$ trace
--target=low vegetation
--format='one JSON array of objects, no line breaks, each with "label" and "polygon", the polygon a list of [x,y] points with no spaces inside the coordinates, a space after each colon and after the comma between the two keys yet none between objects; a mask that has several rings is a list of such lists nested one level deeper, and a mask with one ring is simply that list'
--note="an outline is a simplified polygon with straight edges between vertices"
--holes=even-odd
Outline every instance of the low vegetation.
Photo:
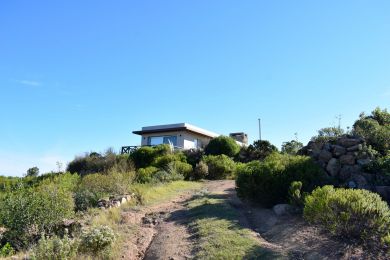
[{"label": "low vegetation", "polygon": [[307,196],[305,200],[304,215],[305,219],[312,223],[321,225],[334,234],[340,236],[348,238],[357,239],[370,244],[374,245],[388,240],[390,233],[390,209],[387,203],[382,200],[379,195],[366,190],[358,190],[338,188],[331,186],[324,186],[313,191],[311,195]]},{"label": "low vegetation", "polygon": [[254,161],[239,168],[236,181],[238,195],[244,198],[250,199],[268,207],[272,206],[279,203],[284,203],[288,202],[288,198],[289,188],[292,182],[297,181],[302,182],[302,191],[309,192],[322,183],[325,179],[324,175],[320,168],[308,157],[274,153],[261,162],[259,161]]},{"label": "low vegetation", "polygon": [[197,245],[197,259],[274,259],[280,257],[277,253],[262,247],[259,242],[253,235],[250,230],[242,227],[239,223],[239,217],[237,213],[227,201],[221,198],[216,194],[203,193],[199,197],[188,204],[190,213],[190,226],[194,232],[200,239]]}]

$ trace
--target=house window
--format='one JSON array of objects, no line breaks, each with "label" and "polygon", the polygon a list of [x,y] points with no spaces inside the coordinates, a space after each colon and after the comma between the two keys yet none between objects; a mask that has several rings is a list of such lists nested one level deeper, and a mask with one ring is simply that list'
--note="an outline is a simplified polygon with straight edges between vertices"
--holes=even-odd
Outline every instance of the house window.
[{"label": "house window", "polygon": [[177,146],[177,136],[151,136],[153,137],[148,137],[148,145],[153,145],[151,146],[162,144],[172,144],[173,146]]}]

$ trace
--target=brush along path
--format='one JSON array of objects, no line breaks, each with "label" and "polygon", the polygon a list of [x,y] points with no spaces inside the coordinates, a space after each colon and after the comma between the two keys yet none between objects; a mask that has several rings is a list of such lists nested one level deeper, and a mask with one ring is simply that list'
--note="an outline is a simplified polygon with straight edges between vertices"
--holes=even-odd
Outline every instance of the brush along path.
[{"label": "brush along path", "polygon": [[202,190],[184,192],[171,201],[148,207],[141,208],[137,211],[126,212],[127,222],[136,224],[136,230],[132,240],[127,245],[127,252],[122,258],[129,259],[269,259],[384,259],[384,256],[374,256],[360,247],[349,243],[344,243],[305,223],[300,216],[277,216],[272,210],[252,206],[247,203],[243,203],[236,195],[234,181],[206,181]]}]

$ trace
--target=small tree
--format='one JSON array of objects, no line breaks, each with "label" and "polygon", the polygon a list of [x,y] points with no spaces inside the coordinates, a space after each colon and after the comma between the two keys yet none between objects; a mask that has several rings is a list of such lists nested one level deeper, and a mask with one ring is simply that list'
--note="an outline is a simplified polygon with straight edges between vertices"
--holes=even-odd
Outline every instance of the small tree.
[{"label": "small tree", "polygon": [[27,171],[26,176],[29,177],[37,177],[39,174],[39,168],[35,166],[36,167],[29,168]]},{"label": "small tree", "polygon": [[297,154],[297,153],[303,146],[304,145],[300,142],[295,140],[292,140],[288,142],[284,142],[282,145],[282,150],[281,148],[282,153],[285,153],[293,155]]},{"label": "small tree", "polygon": [[208,155],[219,155],[223,154],[229,156],[229,157],[233,157],[238,154],[239,150],[240,152],[240,147],[233,138],[225,136],[218,136],[210,141],[208,145],[207,145],[205,149],[205,153]]}]

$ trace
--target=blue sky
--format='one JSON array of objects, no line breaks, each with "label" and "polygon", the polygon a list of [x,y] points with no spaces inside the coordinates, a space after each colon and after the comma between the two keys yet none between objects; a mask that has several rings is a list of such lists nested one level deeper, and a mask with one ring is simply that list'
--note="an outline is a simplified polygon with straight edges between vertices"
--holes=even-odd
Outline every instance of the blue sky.
[{"label": "blue sky", "polygon": [[338,124],[336,116],[342,114],[341,127],[350,126],[362,111],[370,112],[377,106],[390,108],[390,1],[128,1],[39,1],[1,1],[0,10],[0,175],[22,175],[28,168],[37,165],[43,172],[55,169],[57,160],[65,164],[76,155],[89,151],[102,151],[109,147],[139,144],[140,138],[130,133],[146,125],[185,122],[222,134],[239,131],[248,132],[251,142],[258,137],[257,118],[262,118],[262,136],[278,146],[298,135],[299,140],[306,143],[320,128]]}]

